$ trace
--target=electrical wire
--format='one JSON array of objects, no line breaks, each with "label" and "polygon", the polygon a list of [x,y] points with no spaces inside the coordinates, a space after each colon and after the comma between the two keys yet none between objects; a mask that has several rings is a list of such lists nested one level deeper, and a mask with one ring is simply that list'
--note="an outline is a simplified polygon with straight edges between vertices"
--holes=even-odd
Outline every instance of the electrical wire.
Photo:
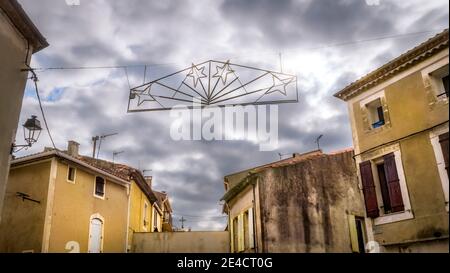
[{"label": "electrical wire", "polygon": [[[443,29],[434,29],[432,30],[427,30],[423,31],[400,34],[391,35],[378,37],[359,40],[337,43],[314,47],[288,50],[283,50],[283,53],[288,52],[293,52],[299,50],[317,50],[321,49],[346,46],[370,42],[383,40],[403,38],[405,37],[425,34],[438,31]],[[63,67],[41,67],[31,68],[35,71],[41,71],[39,72],[50,70],[87,70],[94,69],[121,69],[137,67],[142,67],[146,70],[147,67],[162,66],[181,64],[180,62],[168,62],[166,63],[154,63],[144,64],[122,65],[96,66],[85,66]],[[279,51],[273,52],[246,54],[237,55],[230,57],[226,57],[229,59],[238,59],[243,56],[262,55],[279,55]],[[216,59],[220,59],[224,56],[220,57],[216,56]]]},{"label": "electrical wire", "polygon": [[51,132],[50,132],[46,117],[43,109],[42,102],[40,97],[37,83],[38,79],[36,74],[34,70],[27,64],[26,64],[32,74],[32,79],[34,83],[36,94],[41,112],[42,116],[47,132],[52,144],[53,148],[57,151],[58,151],[54,142]]}]

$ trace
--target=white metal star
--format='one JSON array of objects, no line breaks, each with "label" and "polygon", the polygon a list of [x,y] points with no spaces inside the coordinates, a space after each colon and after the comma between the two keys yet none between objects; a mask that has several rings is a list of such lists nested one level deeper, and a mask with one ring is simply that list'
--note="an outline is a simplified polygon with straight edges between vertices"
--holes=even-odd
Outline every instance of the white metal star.
[{"label": "white metal star", "polygon": [[215,78],[217,77],[221,79],[224,85],[226,84],[228,74],[233,73],[234,73],[234,70],[230,68],[229,61],[227,61],[223,66],[219,66],[219,65],[216,66],[216,70],[217,72],[212,76]]},{"label": "white metal star", "polygon": [[286,87],[288,85],[293,81],[293,78],[281,79],[277,76],[273,74],[272,73],[273,80],[273,84],[268,90],[265,94],[271,94],[269,93],[279,92],[285,96],[287,96]]},{"label": "white metal star", "polygon": [[198,81],[202,78],[206,78],[207,76],[204,72],[205,66],[204,66],[199,69],[196,65],[192,64],[191,70],[190,71],[187,75],[187,77],[192,77],[193,79],[194,86],[195,88],[198,83]]},{"label": "white metal star", "polygon": [[138,102],[137,105],[139,106],[143,104],[144,102],[149,101],[156,101],[152,95],[150,93],[152,83],[148,87],[143,90],[132,90],[134,91],[130,94],[134,96],[133,98],[137,97],[138,98]]}]

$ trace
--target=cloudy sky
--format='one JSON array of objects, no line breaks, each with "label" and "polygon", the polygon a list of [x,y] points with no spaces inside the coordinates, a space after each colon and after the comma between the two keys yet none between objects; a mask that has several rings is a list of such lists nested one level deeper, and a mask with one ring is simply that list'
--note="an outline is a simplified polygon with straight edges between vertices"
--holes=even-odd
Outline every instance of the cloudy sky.
[{"label": "cloudy sky", "polygon": [[[130,86],[140,85],[144,79],[144,67],[137,65],[148,64],[146,78],[150,80],[188,66],[192,63],[215,59],[276,70],[280,69],[279,53],[281,52],[284,71],[298,76],[300,103],[279,106],[279,150],[260,153],[258,144],[251,141],[173,141],[170,137],[169,127],[172,120],[167,112],[127,113],[128,83],[124,69],[44,70],[38,73],[38,83],[52,135],[58,148],[65,149],[67,140],[77,140],[81,145],[81,153],[88,155],[92,151],[91,136],[107,133],[120,132],[102,143],[100,158],[111,160],[113,151],[126,151],[115,159],[140,169],[151,169],[154,177],[154,189],[169,191],[174,211],[175,225],[180,225],[179,218],[183,215],[188,221],[184,224],[196,230],[221,230],[226,226],[219,200],[224,192],[222,176],[279,159],[278,153],[306,152],[315,149],[314,139],[321,134],[325,135],[320,143],[326,152],[351,147],[352,143],[346,105],[332,96],[339,89],[412,47],[448,27],[448,0],[409,1],[393,0],[298,0],[287,1],[253,0],[242,1],[236,0],[131,1],[81,0],[79,6],[68,6],[64,0],[18,0],[51,45],[33,56],[32,67],[63,67],[128,65]],[[27,86],[20,123],[32,114],[40,114],[31,81]],[[37,145],[17,156],[40,151],[51,144],[47,134],[43,133]],[[20,128],[17,137],[19,143],[23,136]]]}]

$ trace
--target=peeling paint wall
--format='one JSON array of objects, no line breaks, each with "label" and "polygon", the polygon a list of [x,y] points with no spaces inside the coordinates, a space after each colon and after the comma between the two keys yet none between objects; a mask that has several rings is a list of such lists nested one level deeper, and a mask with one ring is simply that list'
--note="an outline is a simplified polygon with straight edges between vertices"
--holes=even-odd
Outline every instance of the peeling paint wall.
[{"label": "peeling paint wall", "polygon": [[258,181],[260,194],[261,212],[262,233],[263,243],[262,252],[351,252],[351,243],[347,217],[348,213],[364,217],[364,209],[362,197],[359,191],[355,165],[352,156],[352,151],[339,154],[333,155],[324,155],[293,165],[267,169],[259,175]]}]

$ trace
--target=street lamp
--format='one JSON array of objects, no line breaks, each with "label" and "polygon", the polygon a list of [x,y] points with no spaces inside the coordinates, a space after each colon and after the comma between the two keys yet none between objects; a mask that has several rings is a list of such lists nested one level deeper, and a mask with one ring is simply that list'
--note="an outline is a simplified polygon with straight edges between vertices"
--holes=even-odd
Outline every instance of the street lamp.
[{"label": "street lamp", "polygon": [[24,130],[24,137],[26,144],[21,145],[17,145],[13,143],[11,152],[15,152],[15,148],[20,147],[24,148],[29,147],[30,147],[35,143],[36,143],[39,137],[42,130],[42,128],[40,122],[35,115],[33,115],[23,124]]}]

